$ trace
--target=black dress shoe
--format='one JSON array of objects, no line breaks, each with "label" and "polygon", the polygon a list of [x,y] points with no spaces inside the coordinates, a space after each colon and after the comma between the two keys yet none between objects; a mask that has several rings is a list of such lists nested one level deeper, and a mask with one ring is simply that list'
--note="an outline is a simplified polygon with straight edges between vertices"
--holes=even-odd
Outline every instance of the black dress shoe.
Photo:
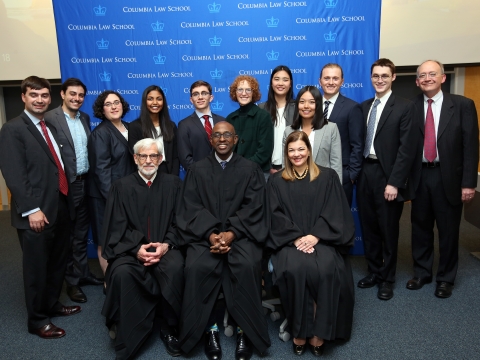
[{"label": "black dress shoe", "polygon": [[176,337],[177,332],[173,329],[167,333],[163,333],[163,331],[161,331],[161,338],[164,343],[167,353],[173,357],[180,356],[182,352],[181,352],[177,336]]},{"label": "black dress shoe", "polygon": [[67,285],[66,290],[67,294],[72,301],[79,303],[83,303],[87,301],[87,297],[86,296],[80,287],[76,285]]},{"label": "black dress shoe", "polygon": [[312,354],[317,357],[322,355],[323,353],[323,344],[320,346],[315,346],[311,344],[309,344],[309,348]]},{"label": "black dress shoe", "polygon": [[65,331],[51,323],[48,324],[38,329],[29,329],[29,332],[38,336],[44,339],[53,339],[60,338],[64,336],[65,336]]},{"label": "black dress shoe", "polygon": [[432,278],[430,277],[422,278],[418,277],[414,277],[407,282],[406,287],[408,289],[413,290],[417,290],[421,289],[424,285],[432,282]]},{"label": "black dress shoe", "polygon": [[393,296],[394,295],[393,290],[393,284],[388,282],[382,282],[379,286],[377,297],[382,300],[390,300]]},{"label": "black dress shoe", "polygon": [[80,286],[91,285],[103,285],[104,283],[104,278],[98,278],[96,277],[92,274],[90,274],[90,275],[82,279],[80,279],[79,284]]},{"label": "black dress shoe", "polygon": [[68,316],[76,314],[82,311],[80,306],[63,306],[58,310],[56,311],[51,314],[53,316]]},{"label": "black dress shoe", "polygon": [[302,345],[299,345],[295,344],[292,340],[293,348],[293,353],[298,356],[299,356],[303,355],[306,349],[306,344]]},{"label": "black dress shoe", "polygon": [[250,346],[248,339],[244,333],[243,332],[237,335],[237,344],[235,354],[235,359],[238,360],[248,360],[251,358],[253,351],[252,353],[252,349]]},{"label": "black dress shoe", "polygon": [[362,279],[358,282],[357,286],[361,288],[370,288],[374,286],[378,283],[378,280],[375,274],[372,273]]},{"label": "black dress shoe", "polygon": [[454,285],[446,282],[437,282],[437,284],[435,292],[434,295],[440,298],[449,298],[452,294],[452,290],[453,292]]},{"label": "black dress shoe", "polygon": [[209,330],[205,335],[205,349],[204,349],[206,357],[210,360],[220,360],[222,357],[222,351],[219,340],[219,331]]}]

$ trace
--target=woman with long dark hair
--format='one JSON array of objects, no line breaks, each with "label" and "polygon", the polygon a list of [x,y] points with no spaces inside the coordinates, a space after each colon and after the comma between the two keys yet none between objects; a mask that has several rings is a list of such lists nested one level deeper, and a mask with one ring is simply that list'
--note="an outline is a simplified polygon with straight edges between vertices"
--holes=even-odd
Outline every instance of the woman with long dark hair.
[{"label": "woman with long dark hair", "polygon": [[293,124],[285,129],[283,144],[290,133],[297,130],[305,132],[309,139],[312,149],[312,159],[318,165],[331,168],[337,172],[340,182],[342,178],[342,164],[341,141],[340,135],[336,124],[329,121],[323,117],[322,96],[319,90],[314,86],[304,86],[297,95],[296,104],[296,109]]},{"label": "woman with long dark hair", "polygon": [[274,147],[271,160],[272,166],[269,174],[273,174],[282,168],[282,155],[283,143],[282,145],[284,131],[286,127],[292,125],[295,109],[295,104],[293,88],[293,79],[291,71],[286,65],[280,65],[273,69],[270,79],[270,82],[267,101],[259,104],[260,108],[265,110],[270,114],[274,128]]},{"label": "woman with long dark hair", "polygon": [[179,161],[177,147],[177,127],[170,117],[168,109],[167,100],[163,90],[158,85],[150,85],[143,91],[141,104],[140,117],[130,123],[129,133],[129,144],[132,150],[136,142],[145,138],[153,138],[158,140],[163,146],[164,151],[163,156],[164,160],[157,171],[176,175],[179,176]]}]

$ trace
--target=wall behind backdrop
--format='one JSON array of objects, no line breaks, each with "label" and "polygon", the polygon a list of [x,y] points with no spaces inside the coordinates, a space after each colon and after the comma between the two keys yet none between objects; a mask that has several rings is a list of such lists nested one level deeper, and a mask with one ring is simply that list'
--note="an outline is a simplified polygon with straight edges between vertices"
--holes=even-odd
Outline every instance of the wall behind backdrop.
[{"label": "wall behind backdrop", "polygon": [[189,87],[194,81],[202,79],[211,83],[215,97],[211,107],[214,112],[225,116],[239,107],[229,99],[228,88],[236,76],[244,74],[255,76],[261,84],[262,100],[266,100],[271,69],[281,64],[289,66],[293,73],[296,92],[306,85],[318,85],[319,72],[325,63],[334,62],[341,64],[347,80],[342,89],[343,94],[358,101],[364,100],[373,94],[369,79],[370,64],[378,58],[381,0],[362,2],[351,0],[245,2],[231,1],[164,1],[152,6],[152,1],[130,1],[122,0],[70,2],[53,0],[62,80],[76,76],[86,83],[88,90],[83,110],[89,112],[97,95],[105,89],[114,89],[121,93],[130,104],[131,112],[125,117],[128,122],[139,116],[142,90],[152,84],[160,85],[166,94],[171,117],[177,122],[192,113],[193,108],[189,100]]}]

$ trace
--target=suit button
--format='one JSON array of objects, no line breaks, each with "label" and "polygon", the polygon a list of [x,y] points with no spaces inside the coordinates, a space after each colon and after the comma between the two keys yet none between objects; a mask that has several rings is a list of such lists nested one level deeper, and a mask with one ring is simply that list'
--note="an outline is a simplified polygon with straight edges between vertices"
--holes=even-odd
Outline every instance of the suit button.
[{"label": "suit button", "polygon": [[243,138],[240,143],[243,144],[245,143],[245,140]]},{"label": "suit button", "polygon": [[76,162],[76,159],[73,159],[74,162]]},{"label": "suit button", "polygon": [[59,191],[59,189],[56,189],[57,194]]},{"label": "suit button", "polygon": [[58,172],[57,172],[54,174],[58,176]]}]

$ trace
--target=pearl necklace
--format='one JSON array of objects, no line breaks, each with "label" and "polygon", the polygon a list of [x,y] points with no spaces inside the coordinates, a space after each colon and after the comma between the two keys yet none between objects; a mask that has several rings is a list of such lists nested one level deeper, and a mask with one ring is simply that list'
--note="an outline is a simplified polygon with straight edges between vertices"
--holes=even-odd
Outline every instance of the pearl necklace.
[{"label": "pearl necklace", "polygon": [[308,164],[305,170],[302,175],[300,175],[295,171],[297,170],[293,169],[293,172],[296,179],[300,180],[305,178],[308,173],[309,167],[308,169]]}]

